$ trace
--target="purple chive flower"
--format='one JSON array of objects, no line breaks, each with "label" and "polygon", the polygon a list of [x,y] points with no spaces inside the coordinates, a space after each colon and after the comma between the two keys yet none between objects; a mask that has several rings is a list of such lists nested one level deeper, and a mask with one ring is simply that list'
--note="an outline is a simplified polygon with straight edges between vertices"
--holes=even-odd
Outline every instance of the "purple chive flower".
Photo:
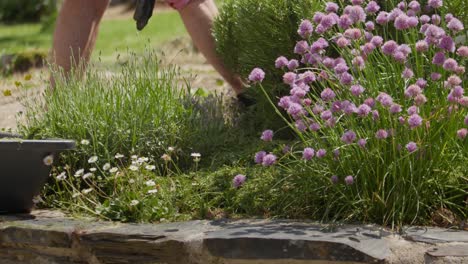
[{"label": "purple chive flower", "polygon": [[380,92],[376,99],[379,102],[385,107],[390,107],[393,103],[393,98],[389,95],[383,92]]},{"label": "purple chive flower", "polygon": [[339,48],[340,47],[342,48],[347,46],[351,44],[350,40],[348,40],[348,39],[344,37],[341,37],[339,38],[335,41]]},{"label": "purple chive flower", "polygon": [[274,134],[272,130],[267,130],[263,131],[263,132],[261,136],[261,140],[265,141],[266,142],[271,142],[273,137],[273,133]]},{"label": "purple chive flower", "polygon": [[420,111],[419,110],[417,106],[412,106],[410,107],[409,107],[407,111],[408,115],[411,115],[416,114]]},{"label": "purple chive flower", "polygon": [[333,149],[333,154],[335,159],[339,157],[340,155],[340,150],[339,149],[335,149],[334,151]]},{"label": "purple chive flower", "polygon": [[448,28],[454,32],[458,32],[463,30],[464,28],[463,23],[459,20],[456,18],[452,18],[448,24],[447,25]]},{"label": "purple chive flower", "polygon": [[414,115],[409,116],[408,121],[408,123],[411,129],[413,129],[417,127],[421,126],[422,122],[422,118],[417,114],[412,114]]},{"label": "purple chive flower", "polygon": [[392,55],[395,60],[399,62],[405,62],[407,58],[407,54],[406,56],[403,52],[399,51],[395,51]]},{"label": "purple chive flower", "polygon": [[369,21],[365,23],[366,29],[368,31],[373,31],[375,28],[375,24],[371,21]]},{"label": "purple chive flower", "polygon": [[458,62],[451,58],[448,58],[448,60],[447,58],[443,64],[443,68],[448,71],[455,71],[458,67]]},{"label": "purple chive flower", "polygon": [[341,73],[340,79],[340,83],[344,85],[350,85],[353,81],[354,79],[352,75],[347,72],[346,72],[342,74]]},{"label": "purple chive flower", "polygon": [[432,75],[430,76],[432,81],[436,81],[440,80],[440,79],[442,76],[440,73],[434,72],[430,74]]},{"label": "purple chive flower", "polygon": [[465,128],[463,128],[457,131],[457,137],[462,140],[466,138],[468,134],[468,130]]},{"label": "purple chive flower", "polygon": [[270,154],[265,155],[262,161],[262,165],[266,167],[266,166],[270,166],[276,163],[277,157],[273,154],[270,153]]},{"label": "purple chive flower", "polygon": [[352,85],[350,89],[351,93],[355,96],[358,96],[362,94],[363,93],[365,89],[360,85]]},{"label": "purple chive flower", "polygon": [[295,83],[297,76],[298,75],[292,72],[288,72],[283,75],[283,82],[286,84],[291,85]]},{"label": "purple chive flower", "polygon": [[315,104],[312,110],[313,113],[315,114],[319,114],[323,112],[324,110],[324,106],[320,104]]},{"label": "purple chive flower", "polygon": [[419,52],[425,52],[427,51],[429,47],[427,42],[423,40],[421,40],[416,43],[416,50]]},{"label": "purple chive flower", "polygon": [[399,123],[402,125],[404,125],[406,122],[405,118],[403,116],[399,116],[398,119]]},{"label": "purple chive flower", "polygon": [[409,28],[413,28],[417,26],[419,23],[419,21],[417,17],[409,17],[407,21],[407,23]]},{"label": "purple chive flower", "polygon": [[414,142],[409,142],[406,146],[407,151],[411,153],[415,152],[418,148],[417,144]]},{"label": "purple chive flower", "polygon": [[349,67],[345,64],[347,63],[340,63],[338,64],[334,67],[334,70],[337,75],[338,74],[342,74],[348,71],[349,69]]},{"label": "purple chive flower", "polygon": [[455,50],[455,43],[453,39],[449,36],[443,36],[440,41],[439,44],[439,48],[444,49],[450,52],[454,52]]},{"label": "purple chive flower", "polygon": [[376,47],[377,47],[381,46],[383,42],[383,38],[380,36],[374,36],[371,40],[370,42]]},{"label": "purple chive flower", "polygon": [[416,85],[417,85],[423,89],[427,86],[427,81],[422,78],[420,78],[416,81]]},{"label": "purple chive flower", "polygon": [[330,101],[336,97],[335,93],[329,88],[327,88],[322,91],[321,96],[322,100],[326,101]]},{"label": "purple chive flower", "polygon": [[445,61],[445,54],[442,52],[437,52],[434,56],[432,62],[433,64],[438,65],[443,65]]},{"label": "purple chive flower", "polygon": [[288,108],[287,111],[290,115],[295,116],[301,116],[303,113],[303,108],[300,104],[296,103],[291,103]]},{"label": "purple chive flower", "polygon": [[395,19],[394,24],[395,28],[398,30],[404,30],[409,28],[408,22],[409,18],[406,14],[401,14]]},{"label": "purple chive flower", "polygon": [[265,72],[261,69],[259,68],[255,68],[250,74],[248,78],[249,78],[250,81],[255,82],[262,82],[265,77]]},{"label": "purple chive flower", "polygon": [[373,110],[372,112],[373,120],[375,121],[379,119],[380,115],[378,111],[379,110]]},{"label": "purple chive flower", "polygon": [[341,140],[342,141],[347,144],[349,144],[353,143],[356,139],[356,135],[354,131],[350,130],[346,132],[342,135]]},{"label": "purple chive flower", "polygon": [[255,154],[255,159],[254,159],[256,164],[260,164],[262,163],[264,158],[267,154],[265,151],[260,151]]},{"label": "purple chive flower", "polygon": [[468,107],[468,96],[464,96],[458,100],[458,102],[461,106],[466,107]]},{"label": "purple chive flower", "polygon": [[452,93],[455,98],[460,98],[462,97],[464,93],[464,89],[460,86],[457,86],[452,89]]},{"label": "purple chive flower", "polygon": [[319,130],[320,130],[321,127],[320,124],[313,122],[315,123],[312,123],[309,127],[310,130],[315,132]]},{"label": "purple chive flower", "polygon": [[372,109],[367,104],[363,104],[359,106],[357,110],[357,114],[361,117],[365,117],[368,116]]},{"label": "purple chive flower", "polygon": [[303,150],[303,154],[302,158],[307,161],[311,160],[315,155],[315,150],[311,148],[306,148]]},{"label": "purple chive flower", "polygon": [[386,139],[388,137],[388,133],[387,131],[383,129],[379,129],[376,133],[376,135],[375,135],[377,139]]},{"label": "purple chive flower", "polygon": [[353,176],[349,175],[350,176],[346,176],[345,179],[344,178],[346,184],[348,185],[352,185],[354,183],[354,179]]},{"label": "purple chive flower", "polygon": [[415,104],[418,106],[425,104],[427,101],[427,99],[425,95],[423,94],[418,94],[414,99]]},{"label": "purple chive flower", "polygon": [[459,47],[457,51],[457,55],[458,55],[462,57],[468,57],[468,46],[463,46]]},{"label": "purple chive flower", "polygon": [[241,174],[237,175],[233,178],[233,185],[235,188],[239,188],[244,184],[246,180],[246,176]]},{"label": "purple chive flower", "polygon": [[307,41],[303,40],[297,42],[295,47],[294,49],[294,53],[297,54],[301,54],[301,55],[305,53],[309,50],[309,46]]},{"label": "purple chive flower", "polygon": [[312,100],[309,98],[307,98],[303,100],[303,104],[307,106],[310,106],[312,104]]},{"label": "purple chive flower", "polygon": [[345,9],[345,14],[349,15],[350,19],[354,22],[353,23],[361,22],[365,22],[367,16],[364,10],[361,6],[355,5],[353,6],[347,6]]},{"label": "purple chive flower", "polygon": [[352,28],[345,30],[344,35],[346,37],[353,40],[357,40],[361,38],[362,36],[361,30],[357,28]]},{"label": "purple chive flower", "polygon": [[389,15],[387,12],[383,11],[379,12],[379,13],[376,18],[376,22],[381,25],[384,25],[388,23],[389,19],[388,17]]},{"label": "purple chive flower", "polygon": [[392,40],[386,41],[382,47],[382,52],[387,55],[391,55],[397,50],[398,46],[398,45],[395,41]]},{"label": "purple chive flower", "polygon": [[443,1],[441,0],[428,0],[428,5],[433,8],[436,9],[442,7],[443,3]]},{"label": "purple chive flower", "polygon": [[414,72],[410,69],[409,68],[405,68],[403,72],[402,73],[402,77],[406,79],[409,79],[413,77],[414,76]]},{"label": "purple chive flower", "polygon": [[410,85],[405,91],[405,97],[410,98],[416,97],[418,95],[422,92],[421,88],[417,85]]},{"label": "purple chive flower", "polygon": [[417,1],[411,1],[408,5],[409,8],[415,12],[417,12],[421,11],[421,7],[419,2]]},{"label": "purple chive flower", "polygon": [[372,108],[375,106],[375,101],[374,99],[370,97],[371,98],[368,98],[363,102],[368,105]]},{"label": "purple chive flower", "polygon": [[390,108],[390,112],[393,114],[400,113],[402,111],[402,107],[398,104],[396,104],[394,103]]},{"label": "purple chive flower", "polygon": [[425,24],[429,23],[431,19],[430,18],[430,17],[426,15],[422,15],[420,18],[420,22],[423,24]]},{"label": "purple chive flower", "polygon": [[454,75],[450,76],[447,80],[447,86],[450,87],[454,87],[461,84],[462,82],[462,80],[457,75]]},{"label": "purple chive flower", "polygon": [[299,130],[301,132],[303,132],[307,130],[307,127],[305,123],[303,122],[305,121],[303,121],[299,119],[300,120],[296,120],[295,124],[298,131]]},{"label": "purple chive flower", "polygon": [[303,20],[300,25],[299,28],[298,33],[301,37],[305,39],[309,37],[310,37],[313,32],[313,27],[312,23],[308,20]]},{"label": "purple chive flower", "polygon": [[351,26],[353,22],[349,16],[345,14],[341,16],[340,17],[338,21],[338,26],[343,29],[347,29]]},{"label": "purple chive flower", "polygon": [[326,5],[325,11],[329,13],[336,13],[338,11],[339,7],[336,3],[332,2],[327,2]]},{"label": "purple chive flower", "polygon": [[292,71],[299,67],[299,63],[298,60],[294,59],[293,59],[291,60],[290,60],[287,66],[290,71]]},{"label": "purple chive flower", "polygon": [[325,149],[319,149],[316,153],[316,157],[319,158],[323,158],[326,154],[327,153]]},{"label": "purple chive flower", "polygon": [[365,1],[363,0],[351,0],[351,3],[354,5],[360,5]]},{"label": "purple chive flower", "polygon": [[373,1],[370,1],[367,5],[365,9],[366,12],[369,13],[375,13],[379,11],[380,9],[380,7],[377,2]]},{"label": "purple chive flower", "polygon": [[358,140],[358,144],[361,148],[365,148],[367,143],[367,140],[363,138]]},{"label": "purple chive flower", "polygon": [[282,56],[281,56],[277,58],[275,62],[275,67],[278,68],[282,68],[287,66],[289,61],[288,60],[286,57]]},{"label": "purple chive flower", "polygon": [[320,116],[321,118],[321,119],[325,120],[329,120],[330,119],[333,117],[332,112],[329,110],[325,110],[327,111],[323,111]]},{"label": "purple chive flower", "polygon": [[[365,62],[363,57],[362,56],[358,56],[354,58],[353,58],[352,62],[353,66],[355,66],[357,69],[362,70],[365,68]],[[365,45],[369,44],[371,43],[368,43]]]},{"label": "purple chive flower", "polygon": [[340,181],[339,180],[338,176],[334,175],[333,174],[330,179],[333,184],[336,184]]}]

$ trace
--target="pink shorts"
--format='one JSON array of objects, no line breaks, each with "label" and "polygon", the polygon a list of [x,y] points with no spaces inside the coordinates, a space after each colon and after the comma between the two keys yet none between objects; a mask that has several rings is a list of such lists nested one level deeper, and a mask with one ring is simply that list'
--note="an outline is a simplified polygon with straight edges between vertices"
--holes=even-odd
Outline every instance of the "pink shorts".
[{"label": "pink shorts", "polygon": [[167,3],[173,8],[179,10],[183,9],[191,0],[166,0]]}]

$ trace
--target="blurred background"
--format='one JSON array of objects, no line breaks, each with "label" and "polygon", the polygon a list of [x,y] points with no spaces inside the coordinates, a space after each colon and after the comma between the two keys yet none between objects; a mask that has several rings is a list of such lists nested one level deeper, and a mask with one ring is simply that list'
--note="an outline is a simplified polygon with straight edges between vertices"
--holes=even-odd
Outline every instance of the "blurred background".
[{"label": "blurred background", "polygon": [[[48,73],[46,63],[51,47],[56,18],[63,0],[0,0],[0,130],[15,129],[17,115],[24,109],[23,104],[27,101],[38,96],[47,85]],[[143,54],[149,48],[157,52],[164,63],[180,65],[183,78],[188,78],[192,82],[192,86],[197,89],[201,88],[211,90],[226,90],[226,86],[222,79],[194,47],[177,12],[160,0],[157,1],[154,13],[146,28],[142,32],[137,31],[133,17],[135,0],[112,0],[101,23],[100,30],[91,61],[98,69],[112,74],[116,68],[126,63],[129,53]],[[218,0],[219,7],[223,1]]]}]

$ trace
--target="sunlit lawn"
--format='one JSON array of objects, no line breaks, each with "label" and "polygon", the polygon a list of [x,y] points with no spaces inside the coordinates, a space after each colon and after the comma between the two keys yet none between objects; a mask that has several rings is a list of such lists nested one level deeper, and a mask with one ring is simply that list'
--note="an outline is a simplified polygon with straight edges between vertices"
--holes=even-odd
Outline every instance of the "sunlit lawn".
[{"label": "sunlit lawn", "polygon": [[[125,53],[127,50],[138,53],[142,51],[148,44],[155,47],[173,39],[187,34],[180,18],[177,12],[167,11],[156,13],[150,21],[148,26],[141,32],[137,32],[134,21],[130,18],[122,19],[104,20],[101,25],[100,31],[93,57],[95,59],[99,57],[105,61],[114,59],[117,53]],[[41,24],[4,25],[0,23],[0,55],[19,52],[30,49],[50,50],[52,37],[52,32],[41,33]]]}]

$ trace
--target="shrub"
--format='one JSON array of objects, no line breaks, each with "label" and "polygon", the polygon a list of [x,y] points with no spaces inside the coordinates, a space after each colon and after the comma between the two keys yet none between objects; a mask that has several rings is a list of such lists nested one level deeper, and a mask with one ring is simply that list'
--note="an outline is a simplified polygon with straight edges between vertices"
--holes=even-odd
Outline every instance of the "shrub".
[{"label": "shrub", "polygon": [[[302,19],[309,16],[318,5],[319,1],[305,0],[292,1],[288,0],[267,0],[263,1],[249,0],[230,0],[224,2],[219,16],[214,25],[214,33],[219,54],[230,69],[245,78],[253,67],[260,66],[271,78],[265,84],[269,93],[274,96],[285,92],[286,88],[280,83],[281,76],[276,74],[277,70],[270,63],[280,55],[292,55],[290,48],[299,38],[297,34],[297,26]],[[278,123],[278,119],[273,118],[271,106],[253,89],[248,89],[249,96],[255,98],[257,102],[252,115],[248,117],[249,122],[252,122],[251,126],[273,126],[280,127],[285,125]]]},{"label": "shrub", "polygon": [[[454,44],[453,40],[464,28],[457,18],[446,16],[437,5],[426,11],[441,15],[440,25],[437,16],[427,22],[415,3],[413,7],[400,2],[387,19],[382,19],[386,11],[374,12],[367,8],[367,1],[362,7],[359,0],[353,5],[341,6],[337,13],[333,4],[327,4],[328,11],[314,14],[313,22],[303,21],[299,30],[304,38],[295,45],[293,58],[302,62],[297,67],[289,68],[279,65],[285,72],[283,83],[290,85],[290,95],[282,97],[277,105],[289,114],[292,121],[285,120],[299,139],[286,154],[268,148],[273,153],[258,152],[256,161],[266,167],[279,162],[287,177],[274,186],[292,186],[288,195],[277,195],[288,201],[289,210],[301,214],[309,214],[314,218],[367,221],[394,226],[405,224],[425,223],[438,208],[449,209],[464,220],[468,215],[468,206],[465,200],[468,195],[468,171],[466,165],[468,161],[467,115],[468,99],[462,87],[466,81],[465,67],[468,55],[468,47]],[[311,36],[304,31],[310,24],[315,29]],[[267,86],[260,88],[268,99]],[[345,23],[346,14],[351,19],[349,24]],[[369,20],[375,23],[365,25]]]},{"label": "shrub", "polygon": [[51,15],[55,13],[57,9],[57,0],[2,0],[0,3],[0,21],[8,23],[27,22],[37,22],[45,16]]}]

